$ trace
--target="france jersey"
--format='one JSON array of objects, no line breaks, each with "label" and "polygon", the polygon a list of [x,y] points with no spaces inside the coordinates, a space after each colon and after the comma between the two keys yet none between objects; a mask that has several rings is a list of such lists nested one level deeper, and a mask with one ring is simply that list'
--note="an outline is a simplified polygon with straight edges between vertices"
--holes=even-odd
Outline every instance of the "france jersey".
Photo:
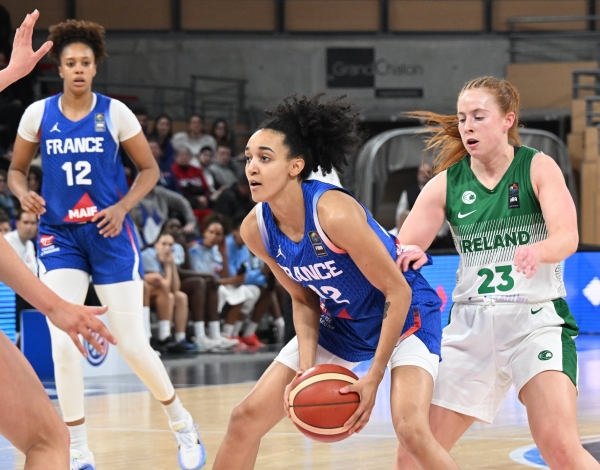
[{"label": "france jersey", "polygon": [[[384,295],[369,282],[346,252],[334,245],[323,231],[319,223],[317,213],[317,203],[322,194],[329,190],[338,190],[351,194],[333,185],[313,180],[302,182],[305,210],[305,235],[299,243],[295,243],[282,233],[276,224],[268,203],[258,203],[256,210],[259,228],[264,245],[268,253],[291,279],[312,290],[320,297],[321,310],[319,344],[328,351],[350,362],[360,362],[373,358],[379,340],[385,301]],[[412,290],[412,301],[402,333],[415,334],[428,348],[431,353],[440,355],[441,329],[440,309],[441,300],[418,271],[411,269],[404,274]],[[369,224],[386,247],[391,257],[395,260],[399,246],[397,240],[378,224],[365,208]]]},{"label": "france jersey", "polygon": [[40,217],[39,246],[38,253],[41,269],[47,271],[64,268],[79,269],[91,273],[94,283],[103,284],[129,281],[143,276],[137,239],[130,216],[126,215],[122,231],[117,237],[109,238],[100,235],[97,225],[89,223],[96,213],[117,203],[129,191],[120,154],[119,129],[114,129],[111,117],[111,99],[96,93],[93,108],[87,116],[76,122],[65,117],[60,108],[61,94],[36,103],[31,108],[44,106],[37,136],[39,140],[43,175],[42,196],[46,202],[46,212]]}]

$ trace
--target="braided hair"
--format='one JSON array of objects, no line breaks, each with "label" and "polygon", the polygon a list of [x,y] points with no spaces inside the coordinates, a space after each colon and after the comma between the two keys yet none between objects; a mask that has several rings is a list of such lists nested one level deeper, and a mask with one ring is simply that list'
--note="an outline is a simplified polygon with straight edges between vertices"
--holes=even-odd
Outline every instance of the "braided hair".
[{"label": "braided hair", "polygon": [[361,143],[356,131],[356,120],[357,114],[350,114],[351,104],[344,101],[345,95],[326,101],[320,101],[325,93],[320,93],[310,98],[303,96],[299,99],[296,95],[289,96],[273,109],[265,111],[270,117],[263,122],[259,128],[273,130],[284,135],[283,144],[288,148],[290,157],[294,158],[301,157],[305,162],[305,166],[299,176],[301,180],[306,180],[313,171],[317,171],[320,167],[324,175],[330,173],[334,168],[338,171],[343,173],[343,167],[348,164],[346,155],[353,154]]}]

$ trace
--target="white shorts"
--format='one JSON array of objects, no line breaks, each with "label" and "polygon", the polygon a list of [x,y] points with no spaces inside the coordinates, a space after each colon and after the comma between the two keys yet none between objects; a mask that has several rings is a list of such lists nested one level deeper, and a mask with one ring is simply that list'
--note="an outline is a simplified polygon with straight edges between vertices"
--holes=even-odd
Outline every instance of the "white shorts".
[{"label": "white shorts", "polygon": [[[438,373],[439,359],[438,355],[431,353],[422,341],[418,337],[411,335],[402,341],[396,346],[388,363],[388,367],[390,370],[396,367],[403,366],[417,366],[427,371],[432,377],[435,382]],[[294,337],[280,352],[275,360],[285,365],[295,371],[299,371],[299,353],[297,337]],[[326,364],[335,364],[345,367],[350,370],[354,369],[361,362],[349,362],[328,351],[318,344],[315,365]]]},{"label": "white shorts", "polygon": [[511,385],[515,385],[517,393],[535,376],[541,372],[551,370],[564,372],[577,385],[578,366],[574,338],[578,334],[578,329],[565,301],[560,299],[541,303],[523,304],[456,304],[452,307],[450,324],[443,330],[441,354],[443,360],[440,365],[439,376],[435,384],[432,403],[439,406],[473,417],[480,421],[491,423],[498,411]]},{"label": "white shorts", "polygon": [[260,296],[260,287],[253,285],[243,285],[239,286],[227,285],[220,285],[218,288],[218,311],[221,312],[226,303],[232,306],[236,305],[243,304],[241,312],[246,315],[250,313],[254,307]]}]

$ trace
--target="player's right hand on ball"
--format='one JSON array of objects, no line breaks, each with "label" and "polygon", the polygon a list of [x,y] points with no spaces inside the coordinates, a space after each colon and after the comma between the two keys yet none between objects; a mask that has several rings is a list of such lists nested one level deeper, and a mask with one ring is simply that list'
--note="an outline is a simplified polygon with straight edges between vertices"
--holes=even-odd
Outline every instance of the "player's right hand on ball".
[{"label": "player's right hand on ball", "polygon": [[44,199],[40,195],[33,191],[30,191],[20,198],[20,204],[24,211],[31,213],[40,215],[46,212],[45,206],[46,204]]},{"label": "player's right hand on ball", "polygon": [[96,333],[108,340],[111,344],[116,345],[117,340],[100,320],[95,316],[105,314],[108,307],[93,307],[77,305],[61,300],[47,316],[55,326],[68,334],[83,356],[87,357],[87,352],[80,341],[79,334],[101,354],[106,352],[92,333]]},{"label": "player's right hand on ball", "polygon": [[287,417],[291,419],[291,416],[289,410],[289,396],[291,392],[292,388],[292,385],[296,379],[297,378],[305,372],[303,370],[299,370],[294,378],[286,387],[284,393],[284,410],[287,416]]}]

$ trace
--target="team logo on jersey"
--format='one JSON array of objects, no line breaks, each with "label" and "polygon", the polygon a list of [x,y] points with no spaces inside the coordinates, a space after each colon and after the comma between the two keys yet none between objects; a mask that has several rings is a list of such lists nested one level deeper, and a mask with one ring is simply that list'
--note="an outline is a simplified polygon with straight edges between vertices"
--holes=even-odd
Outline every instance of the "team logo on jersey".
[{"label": "team logo on jersey", "polygon": [[59,128],[58,127],[58,122],[56,122],[54,126],[51,128],[50,132],[61,132]]},{"label": "team logo on jersey", "polygon": [[103,132],[106,130],[105,117],[104,113],[96,113],[95,116],[95,131],[98,132]]},{"label": "team logo on jersey", "polygon": [[472,191],[468,191],[463,192],[462,199],[463,203],[468,204],[472,204],[475,202],[476,198],[476,194]]},{"label": "team logo on jersey", "polygon": [[324,247],[322,240],[318,233],[314,231],[310,231],[312,232],[308,232],[308,235],[316,255],[319,257],[327,256],[327,252]]},{"label": "team logo on jersey", "polygon": [[90,197],[86,192],[72,209],[69,210],[67,216],[62,220],[65,222],[75,222],[75,223],[91,221],[98,211],[97,206],[93,202]]},{"label": "team logo on jersey", "polygon": [[103,347],[105,352],[101,353],[94,348],[91,344],[84,340],[84,345],[85,349],[88,353],[87,360],[91,365],[96,367],[102,364],[106,358],[108,354],[109,345],[108,341],[97,333],[92,331],[92,334],[99,344]]},{"label": "team logo on jersey", "polygon": [[543,350],[545,351],[541,351],[538,355],[538,359],[544,361],[546,361],[552,359],[553,355],[553,353],[552,352],[548,350]]},{"label": "team logo on jersey", "polygon": [[280,244],[278,250],[276,257],[276,258],[280,256],[282,256],[285,260],[286,258],[283,252],[282,251]]},{"label": "team logo on jersey", "polygon": [[509,209],[520,208],[519,195],[519,186],[517,182],[513,183],[509,185],[508,207]]}]

